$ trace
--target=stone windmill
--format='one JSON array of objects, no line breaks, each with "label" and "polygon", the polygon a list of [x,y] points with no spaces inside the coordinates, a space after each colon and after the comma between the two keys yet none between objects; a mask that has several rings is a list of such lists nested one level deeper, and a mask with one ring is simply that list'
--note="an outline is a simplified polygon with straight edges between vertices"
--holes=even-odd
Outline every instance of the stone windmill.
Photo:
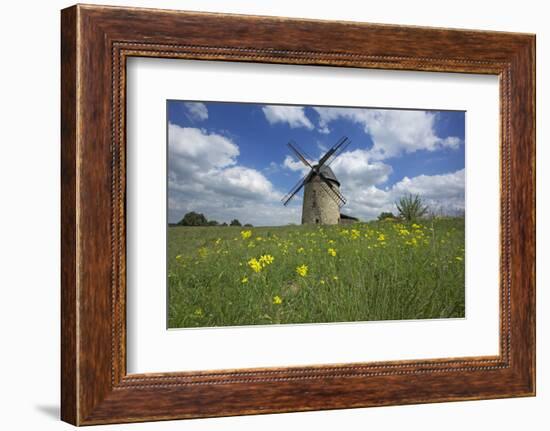
[{"label": "stone windmill", "polygon": [[351,141],[346,137],[342,137],[336,144],[332,146],[316,164],[312,165],[305,156],[304,152],[298,149],[296,143],[290,142],[288,146],[301,162],[311,170],[283,197],[282,202],[286,206],[297,193],[304,187],[304,192],[302,216],[302,224],[338,224],[341,220],[340,208],[346,203],[346,200],[340,191],[340,183],[329,165],[347,146]]}]

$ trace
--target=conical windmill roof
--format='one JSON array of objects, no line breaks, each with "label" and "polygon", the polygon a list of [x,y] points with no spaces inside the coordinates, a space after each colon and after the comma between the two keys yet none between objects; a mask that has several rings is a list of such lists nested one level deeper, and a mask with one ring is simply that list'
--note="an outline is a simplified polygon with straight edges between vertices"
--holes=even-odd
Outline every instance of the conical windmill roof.
[{"label": "conical windmill roof", "polygon": [[[320,173],[322,173],[325,178],[336,183],[339,187],[340,186],[340,182],[339,182],[331,168],[328,166],[324,165],[319,169]],[[309,182],[313,177],[316,173],[313,169],[309,174],[305,181],[305,182]]]}]

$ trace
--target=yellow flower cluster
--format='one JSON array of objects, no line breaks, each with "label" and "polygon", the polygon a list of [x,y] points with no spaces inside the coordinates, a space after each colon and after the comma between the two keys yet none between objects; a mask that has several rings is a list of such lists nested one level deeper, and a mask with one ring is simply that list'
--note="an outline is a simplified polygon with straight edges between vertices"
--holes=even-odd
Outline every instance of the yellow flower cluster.
[{"label": "yellow flower cluster", "polygon": [[268,265],[273,263],[274,259],[274,257],[273,256],[268,254],[269,255],[263,255],[259,258],[259,262],[263,265],[261,266],[264,267]]},{"label": "yellow flower cluster", "polygon": [[268,254],[269,255],[263,255],[258,258],[259,259],[253,258],[248,261],[248,263],[249,267],[255,272],[259,272],[264,268],[269,265],[273,263],[274,259],[274,257]]},{"label": "yellow flower cluster", "polygon": [[260,262],[255,258],[253,258],[248,261],[248,264],[253,271],[256,272],[260,272],[262,268],[262,266]]},{"label": "yellow flower cluster", "polygon": [[418,243],[416,238],[414,237],[412,238],[411,239],[406,241],[405,244],[410,245],[415,247],[418,246]]},{"label": "yellow flower cluster", "polygon": [[279,295],[277,295],[273,297],[273,304],[278,305],[282,304],[283,300],[282,299]]},{"label": "yellow flower cluster", "polygon": [[303,277],[307,276],[308,270],[308,266],[304,264],[300,265],[301,266],[296,267],[296,271],[299,276]]},{"label": "yellow flower cluster", "polygon": [[247,231],[241,231],[240,233],[243,240],[250,238],[252,234],[252,231],[250,230],[245,230]]},{"label": "yellow flower cluster", "polygon": [[354,240],[360,237],[360,231],[355,229],[353,229],[351,230],[351,234],[350,236],[352,240]]},{"label": "yellow flower cluster", "polygon": [[338,254],[337,253],[335,249],[333,248],[328,248],[328,254],[334,257]]}]

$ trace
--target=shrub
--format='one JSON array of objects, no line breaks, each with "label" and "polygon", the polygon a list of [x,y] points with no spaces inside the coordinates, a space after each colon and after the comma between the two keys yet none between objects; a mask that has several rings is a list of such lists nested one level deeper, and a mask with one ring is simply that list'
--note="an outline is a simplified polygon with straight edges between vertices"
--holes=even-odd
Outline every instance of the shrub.
[{"label": "shrub", "polygon": [[387,219],[394,219],[396,218],[394,214],[391,212],[383,212],[378,216],[378,220],[381,221]]},{"label": "shrub", "polygon": [[428,212],[429,208],[423,202],[419,195],[414,195],[410,194],[400,198],[396,205],[400,217],[407,221],[414,221],[419,218],[423,216]]}]

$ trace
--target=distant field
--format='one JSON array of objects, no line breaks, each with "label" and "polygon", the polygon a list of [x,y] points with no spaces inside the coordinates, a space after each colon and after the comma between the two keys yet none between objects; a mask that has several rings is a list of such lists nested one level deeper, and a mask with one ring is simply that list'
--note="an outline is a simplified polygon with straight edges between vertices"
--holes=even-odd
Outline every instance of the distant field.
[{"label": "distant field", "polygon": [[299,323],[414,319],[464,317],[464,218],[443,218],[411,224],[389,221],[362,223],[346,226],[296,226],[249,228],[233,227],[170,227],[168,231],[168,290],[169,300],[168,323],[170,328]]}]

